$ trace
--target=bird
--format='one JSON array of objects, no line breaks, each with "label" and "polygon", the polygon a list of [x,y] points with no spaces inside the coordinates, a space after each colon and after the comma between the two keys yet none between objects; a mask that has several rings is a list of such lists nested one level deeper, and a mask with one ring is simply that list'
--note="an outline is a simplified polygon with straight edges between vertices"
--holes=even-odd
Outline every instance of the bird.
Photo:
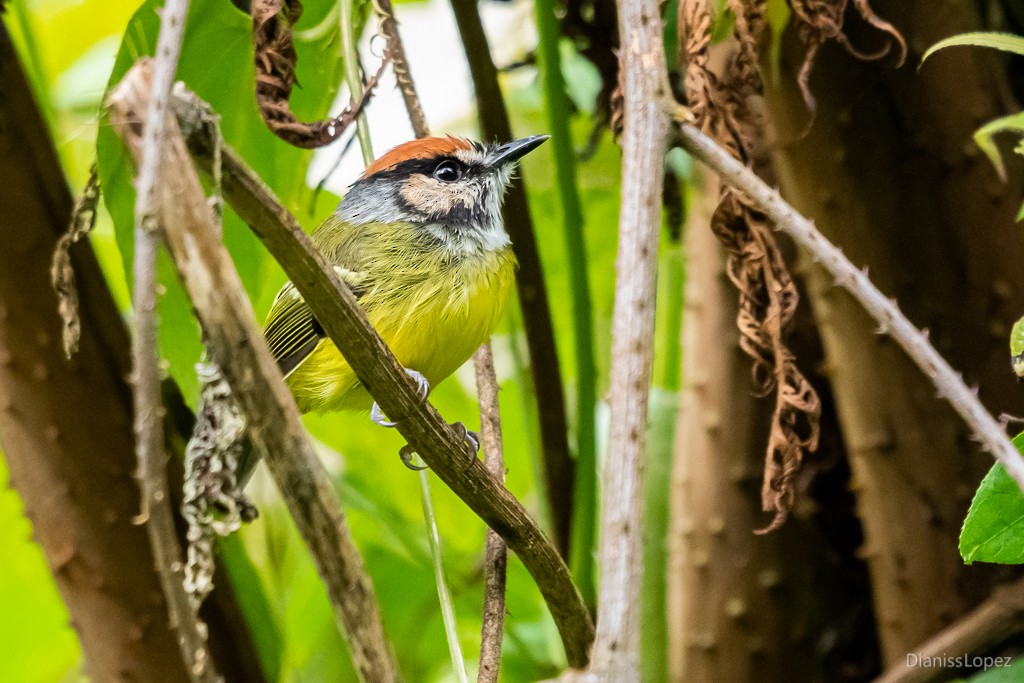
[{"label": "bird", "polygon": [[[338,207],[311,235],[312,242],[354,294],[373,326],[417,384],[424,400],[432,388],[456,371],[493,333],[512,288],[517,264],[501,213],[502,201],[518,161],[550,137],[538,134],[502,144],[486,144],[455,136],[419,138],[396,146],[370,164],[348,190]],[[388,421],[291,282],[279,289],[264,326],[264,337],[302,413],[369,410],[372,421],[386,428],[396,424]],[[475,449],[480,446],[477,437],[456,422],[456,426]],[[402,461],[412,469],[411,453],[402,449]]]}]

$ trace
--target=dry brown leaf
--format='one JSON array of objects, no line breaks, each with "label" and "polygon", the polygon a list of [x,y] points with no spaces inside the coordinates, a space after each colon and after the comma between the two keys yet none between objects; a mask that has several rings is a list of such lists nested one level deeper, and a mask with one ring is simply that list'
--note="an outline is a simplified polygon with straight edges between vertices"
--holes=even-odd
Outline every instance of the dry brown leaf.
[{"label": "dry brown leaf", "polygon": [[273,133],[294,146],[307,149],[321,147],[337,139],[352,122],[371,97],[388,60],[383,60],[377,72],[367,83],[361,98],[353,102],[337,117],[312,123],[300,122],[290,109],[289,98],[296,81],[295,66],[297,57],[293,41],[293,26],[301,16],[303,8],[300,0],[253,0],[252,5],[256,92],[257,103],[265,123]]},{"label": "dry brown leaf", "polygon": [[844,16],[850,0],[789,0],[796,22],[799,36],[806,48],[804,60],[798,74],[797,80],[807,108],[813,114],[817,106],[808,82],[819,50],[828,40],[836,40],[851,54],[859,59],[868,60],[880,59],[890,52],[894,41],[897,46],[897,67],[904,63],[907,53],[907,47],[903,36],[893,25],[877,16],[871,8],[869,0],[851,0],[859,15],[872,26],[888,34],[893,40],[875,53],[864,53],[853,46],[843,31]]},{"label": "dry brown leaf", "polygon": [[[784,522],[794,501],[794,477],[806,452],[817,448],[820,405],[816,392],[796,366],[795,358],[784,343],[784,333],[796,310],[799,295],[764,216],[750,208],[732,188],[722,184],[720,203],[712,217],[711,228],[727,251],[727,274],[739,292],[738,325],[741,349],[753,359],[753,381],[760,395],[775,394],[775,407],[767,446],[762,497],[763,510],[773,513],[773,520],[760,534],[776,529]],[[679,8],[680,58],[685,68],[686,99],[699,127],[747,164],[752,162],[754,144],[762,127],[749,101],[761,93],[763,87],[757,54],[764,30],[765,1],[747,2],[729,0],[729,6],[736,16],[736,38],[739,46],[720,82],[706,65],[711,38],[711,18],[706,0],[681,0]]]}]

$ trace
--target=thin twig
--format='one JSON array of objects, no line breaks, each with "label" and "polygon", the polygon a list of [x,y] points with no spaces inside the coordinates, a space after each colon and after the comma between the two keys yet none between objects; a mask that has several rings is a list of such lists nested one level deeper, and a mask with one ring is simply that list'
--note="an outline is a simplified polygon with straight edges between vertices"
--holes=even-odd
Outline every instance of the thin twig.
[{"label": "thin twig", "polygon": [[[247,421],[251,441],[264,457],[324,582],[340,628],[347,638],[353,662],[363,681],[398,681],[399,675],[390,644],[385,635],[372,584],[349,533],[338,497],[328,476],[307,437],[298,411],[276,364],[265,344],[251,305],[228,254],[217,239],[213,216],[176,124],[168,129],[167,150],[162,163],[165,173],[160,185],[160,218],[169,250],[182,277],[203,327],[211,360],[220,366]],[[146,77],[145,66],[136,66],[115,90],[119,97],[112,113],[124,122],[122,134],[132,151],[137,153],[137,131],[132,125],[144,107],[139,92],[129,92],[133,85]],[[235,157],[225,146],[225,188],[231,197],[230,160]]]},{"label": "thin twig", "polygon": [[[180,54],[189,4],[189,0],[168,0],[163,10],[155,60],[150,78],[140,81],[135,87],[148,93],[147,105],[137,110],[146,124],[141,131],[138,154],[139,170],[136,184],[133,306],[136,328],[132,341],[134,418],[136,439],[137,475],[141,496],[141,509],[136,521],[145,524],[167,606],[171,627],[177,632],[179,645],[190,676],[194,681],[216,681],[220,679],[207,649],[207,628],[199,619],[185,591],[181,548],[177,538],[164,460],[163,406],[161,401],[157,314],[157,276],[156,261],[159,237],[156,216],[158,208],[156,190],[166,174],[163,164],[169,98]],[[111,107],[117,106],[116,94],[111,96]]]},{"label": "thin twig", "polygon": [[[949,667],[935,665],[936,662],[950,662],[955,657],[963,657],[986,652],[1009,637],[1020,633],[1024,627],[1024,579],[1000,586],[980,605],[907,654],[907,658],[881,675],[874,683],[923,683],[931,681],[948,680]],[[1005,664],[1009,663],[1010,657],[1005,657]]]},{"label": "thin twig", "polygon": [[818,231],[812,222],[783,200],[779,194],[712,140],[692,126],[685,123],[685,113],[673,105],[665,103],[676,111],[679,123],[679,141],[682,147],[709,166],[728,183],[742,192],[770,219],[777,229],[787,233],[832,275],[837,285],[850,293],[879,325],[879,332],[889,335],[933,382],[939,397],[945,399],[965,421],[982,447],[992,453],[1024,491],[1024,459],[1006,436],[1004,428],[985,408],[978,399],[976,390],[969,387],[930,343],[926,333],[918,330],[900,311],[895,300],[886,298],[874,285],[864,271],[858,269],[830,242]]},{"label": "thin twig", "polygon": [[623,37],[620,52],[620,82],[623,88],[624,130],[621,139],[623,158],[616,287],[612,335],[612,368],[610,382],[610,429],[603,478],[600,552],[599,615],[590,671],[595,681],[640,681],[641,601],[643,542],[643,465],[646,442],[648,399],[652,372],[658,242],[661,220],[661,196],[670,117],[657,103],[670,94],[657,0],[618,3],[619,35]]},{"label": "thin twig", "polygon": [[[484,598],[478,683],[496,683],[499,679],[505,608],[505,597],[507,558],[507,548],[500,536],[489,528],[486,537],[484,567],[485,577]],[[481,438],[484,451],[484,461],[488,470],[495,479],[503,484],[505,479],[499,399],[499,388],[497,383],[492,350],[489,342],[479,348],[474,357],[481,418]]]},{"label": "thin twig", "polygon": [[429,136],[429,130],[425,115],[412,78],[408,62],[400,36],[391,0],[373,0],[374,7],[380,18],[380,33],[386,37],[385,59],[391,62],[399,89],[402,94],[416,138]]},{"label": "thin twig", "polygon": [[[545,476],[544,487],[556,544],[563,557],[569,557],[575,482],[575,463],[569,452],[568,431],[561,373],[545,282],[524,185],[521,179],[516,179],[510,186],[503,209],[504,218],[519,265],[517,273],[517,288],[530,360],[538,410]],[[478,114],[483,138],[489,141],[507,141],[513,138],[509,118],[486,36],[482,27],[477,0],[450,0],[461,36],[475,89]]]},{"label": "thin twig", "polygon": [[[442,419],[430,403],[422,400],[414,383],[369,323],[350,290],[319,253],[293,217],[234,151],[226,146],[223,151],[224,190],[227,201],[268,248],[323,325],[326,332],[388,417],[398,422],[398,431],[445,484],[508,543],[533,577],[547,603],[561,635],[569,662],[574,666],[585,666],[594,632],[590,616],[562,558],[520,502],[488,473],[482,462],[470,454],[462,437]],[[190,134],[187,142],[200,165],[209,170],[211,147],[194,120],[201,110],[199,100],[182,95],[175,103],[176,112]]]}]

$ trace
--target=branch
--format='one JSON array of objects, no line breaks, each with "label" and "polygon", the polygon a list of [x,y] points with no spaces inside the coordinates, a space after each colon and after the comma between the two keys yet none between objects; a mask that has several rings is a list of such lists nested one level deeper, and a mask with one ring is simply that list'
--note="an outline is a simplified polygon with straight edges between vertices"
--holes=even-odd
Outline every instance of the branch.
[{"label": "branch", "polygon": [[[575,482],[575,463],[569,452],[567,423],[560,367],[543,272],[535,237],[524,185],[521,179],[515,179],[510,186],[503,209],[506,228],[510,235],[519,266],[516,276],[520,306],[529,353],[539,417],[545,477],[544,490],[556,543],[563,557],[569,557]],[[507,109],[499,86],[497,72],[490,56],[490,48],[482,27],[477,0],[451,0],[476,92],[477,108],[483,138],[490,140],[507,141],[513,139]]]},{"label": "branch", "polygon": [[997,587],[989,598],[973,610],[935,635],[908,655],[908,660],[890,669],[877,679],[874,683],[923,683],[927,681],[947,680],[948,667],[910,666],[909,655],[915,655],[919,661],[945,659],[984,652],[1004,641],[1007,637],[1020,633],[1024,625],[1024,579],[1013,583]]},{"label": "branch", "polygon": [[[220,678],[209,658],[206,625],[201,623],[185,589],[181,549],[176,534],[164,459],[163,407],[161,402],[157,320],[157,286],[156,263],[158,240],[156,190],[162,179],[167,107],[180,53],[189,0],[168,0],[163,12],[151,82],[147,80],[149,97],[147,105],[136,110],[147,123],[141,133],[138,154],[139,167],[135,208],[134,285],[133,300],[136,328],[132,341],[134,417],[136,440],[137,476],[141,493],[141,511],[135,522],[145,523],[172,627],[177,633],[179,645],[190,676],[194,681],[216,681]],[[111,107],[115,106],[116,93],[111,96]]]},{"label": "branch", "polygon": [[[940,398],[945,399],[961,416],[983,448],[991,452],[1024,491],[1024,459],[1006,436],[1004,429],[978,400],[976,390],[968,387],[959,373],[955,372],[930,343],[926,332],[919,331],[902,313],[894,300],[888,299],[875,287],[864,271],[858,269],[804,217],[782,199],[780,195],[713,141],[691,125],[683,123],[679,128],[679,142],[684,149],[714,170],[728,183],[742,192],[772,221],[776,228],[788,234],[832,275],[837,285],[849,292],[879,325],[879,332],[890,335],[934,384]],[[677,108],[677,120],[682,121],[686,116]]]},{"label": "branch", "polygon": [[380,31],[386,38],[385,61],[391,61],[399,89],[402,94],[414,133],[417,138],[429,136],[429,129],[421,103],[418,97],[400,36],[391,0],[375,0],[374,5],[375,9],[380,16]]},{"label": "branch", "polygon": [[[478,683],[496,683],[499,679],[502,637],[504,624],[507,551],[505,543],[493,529],[488,529],[486,538],[484,567],[485,575],[484,598]],[[481,433],[485,465],[492,476],[503,485],[505,475],[499,401],[499,388],[496,380],[491,343],[485,343],[476,353],[474,357],[481,416]]]},{"label": "branch", "polygon": [[657,103],[670,96],[657,0],[618,3],[619,34],[622,38],[620,53],[620,80],[624,96],[624,130],[621,140],[623,159],[615,304],[613,317],[610,390],[610,428],[603,482],[598,604],[600,608],[591,670],[594,681],[640,680],[641,600],[643,541],[643,473],[648,402],[653,356],[658,241],[661,222],[661,196],[670,117]]},{"label": "branch", "polygon": [[[341,629],[347,638],[355,668],[365,681],[395,681],[400,676],[383,627],[373,588],[358,551],[350,537],[340,503],[323,466],[309,442],[295,404],[266,345],[237,273],[217,236],[213,219],[177,125],[171,125],[163,165],[166,172],[160,186],[159,222],[164,228],[168,248],[184,281],[205,332],[209,357],[221,367],[247,420],[249,436],[266,461],[323,580]],[[142,87],[149,73],[144,63],[133,68],[114,92],[112,116],[119,117],[121,133],[134,153],[138,153],[137,121],[145,103]]]},{"label": "branch", "polygon": [[[229,204],[246,221],[282,267],[354,371],[389,418],[398,422],[397,429],[433,471],[516,552],[536,582],[550,610],[561,635],[569,662],[578,667],[585,664],[594,632],[590,616],[562,558],[518,500],[494,479],[453,428],[447,425],[433,406],[420,398],[415,384],[374,330],[353,295],[319,253],[293,217],[234,151],[225,146],[222,153],[224,193]],[[188,134],[188,145],[199,164],[209,170],[212,152],[211,141],[202,136],[202,104],[194,95],[183,93],[176,96],[175,110]]]}]

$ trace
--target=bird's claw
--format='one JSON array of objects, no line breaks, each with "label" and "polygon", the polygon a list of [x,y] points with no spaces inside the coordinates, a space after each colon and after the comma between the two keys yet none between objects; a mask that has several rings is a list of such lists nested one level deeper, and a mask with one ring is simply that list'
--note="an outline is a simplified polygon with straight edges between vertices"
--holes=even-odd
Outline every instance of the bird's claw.
[{"label": "bird's claw", "polygon": [[[468,430],[463,423],[459,422],[449,424],[460,437],[463,442],[472,449],[471,457],[475,457],[480,448],[480,437],[476,432]],[[411,444],[407,444],[399,450],[399,455],[404,465],[410,470],[419,471],[427,469],[427,466],[420,466],[413,464],[413,458],[416,454],[416,452]]]},{"label": "bird's claw", "polygon": [[[371,408],[370,414],[370,418],[373,423],[384,428],[392,428],[396,427],[398,423],[387,419],[378,404],[374,402]],[[421,399],[426,399],[430,390],[430,386],[428,380],[419,372],[405,367],[405,372],[413,378],[417,383],[417,388]]]},{"label": "bird's claw", "polygon": [[375,401],[371,407],[370,418],[373,423],[381,427],[388,428],[393,428],[397,426],[397,422],[387,420],[379,406]]},{"label": "bird's claw", "polygon": [[462,422],[455,422],[450,425],[462,439],[464,443],[471,447],[474,458],[480,449],[480,436],[475,432],[468,430]]},{"label": "bird's claw", "polygon": [[399,450],[400,457],[404,465],[409,469],[415,471],[427,470],[427,466],[420,466],[413,464],[412,460],[416,453],[411,444],[407,444]]}]

